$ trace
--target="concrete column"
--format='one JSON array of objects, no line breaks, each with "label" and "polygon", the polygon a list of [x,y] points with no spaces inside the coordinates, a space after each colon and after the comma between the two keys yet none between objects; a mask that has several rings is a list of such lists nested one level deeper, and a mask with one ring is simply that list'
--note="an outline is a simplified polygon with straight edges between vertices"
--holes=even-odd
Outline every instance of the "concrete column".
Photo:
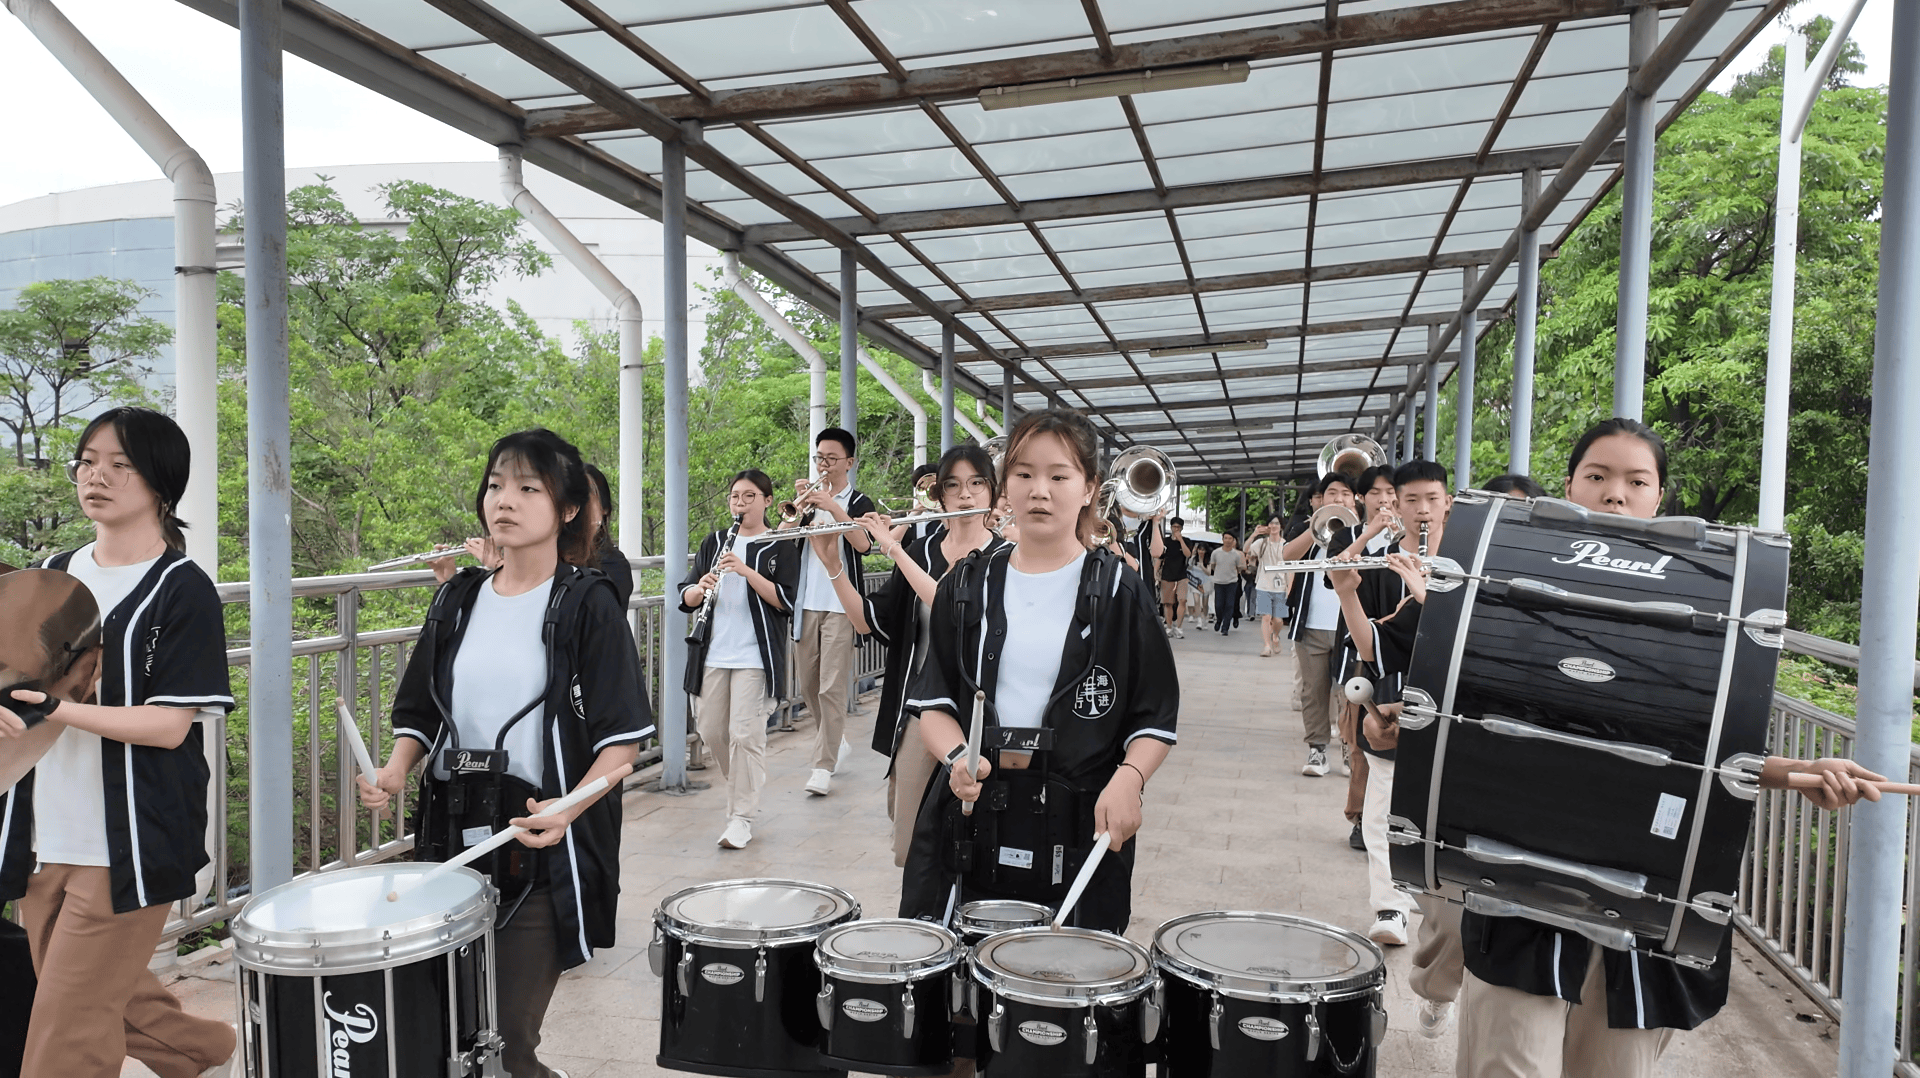
[{"label": "concrete column", "polygon": [[[1911,474],[1920,458],[1920,167],[1920,0],[1896,0],[1893,21],[1871,423],[1855,760],[1867,768],[1904,782],[1909,772],[1916,597],[1920,590],[1920,505],[1911,497]],[[1885,795],[1878,803],[1862,802],[1853,808],[1846,877],[1845,938],[1841,992],[1847,1011],[1840,1032],[1839,1074],[1844,1078],[1882,1078],[1894,1069],[1909,798]]]},{"label": "concrete column", "polygon": [[[677,139],[663,144],[662,184],[663,190],[662,230],[664,333],[664,445],[663,478],[665,510],[664,534],[665,576],[670,587],[686,573],[689,546],[688,441],[687,419],[689,403],[686,244],[685,144]],[[662,675],[658,726],[663,752],[662,791],[687,790],[688,700],[678,680],[686,659],[686,617],[673,602],[662,607]]]},{"label": "concrete column", "polygon": [[[1472,487],[1472,441],[1475,400],[1475,382],[1477,335],[1477,314],[1470,304],[1463,307],[1460,313],[1459,358],[1456,373],[1456,455],[1454,469],[1454,482],[1457,488],[1466,489]],[[1477,282],[1479,267],[1469,266],[1462,269],[1462,296],[1471,299]]]},{"label": "concrete column", "polygon": [[290,444],[282,30],[281,0],[240,0],[238,12],[241,58],[244,184],[247,225],[244,236],[248,425],[250,663],[247,688],[249,783],[250,883],[256,895],[293,878],[292,740],[292,614]]},{"label": "concrete column", "polygon": [[1800,31],[1790,30],[1785,43],[1783,103],[1776,190],[1776,221],[1765,393],[1758,521],[1760,528],[1784,530],[1786,467],[1794,327],[1799,209],[1803,142],[1799,131],[1790,130],[1790,105],[1805,92],[1807,77],[1805,66],[1806,41]]},{"label": "concrete column", "polygon": [[943,326],[941,359],[940,436],[940,450],[942,455],[952,448],[954,443],[955,407],[955,334],[952,325]]},{"label": "concrete column", "polygon": [[857,437],[857,375],[858,319],[857,306],[858,284],[858,264],[853,251],[842,251],[840,275],[840,389],[841,393],[839,425]]},{"label": "concrete column", "polygon": [[[1519,234],[1518,253],[1518,282],[1513,356],[1509,472],[1530,476],[1532,410],[1534,393],[1534,368],[1539,296],[1539,237],[1537,229],[1522,229]],[[1539,199],[1540,174],[1538,169],[1526,169],[1522,175],[1522,198],[1521,217],[1524,222]]]},{"label": "concrete column", "polygon": [[[1425,400],[1424,407],[1426,425],[1422,458],[1427,460],[1438,461],[1438,395],[1439,381],[1437,365],[1430,363],[1426,370]],[[1436,345],[1442,329],[1437,326],[1430,326],[1428,346],[1430,356]]]},{"label": "concrete column", "polygon": [[1654,93],[1642,94],[1631,88],[1631,83],[1659,45],[1659,8],[1648,2],[1636,8],[1631,15],[1624,172],[1622,184],[1622,229],[1618,292],[1614,415],[1638,420],[1642,418],[1645,380],[1656,119]]}]

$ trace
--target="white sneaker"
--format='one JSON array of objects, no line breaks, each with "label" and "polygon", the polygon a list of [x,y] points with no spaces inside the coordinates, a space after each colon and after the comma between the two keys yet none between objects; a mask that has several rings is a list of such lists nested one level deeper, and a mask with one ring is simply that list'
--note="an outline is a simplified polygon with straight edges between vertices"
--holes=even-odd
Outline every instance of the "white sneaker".
[{"label": "white sneaker", "polygon": [[1264,644],[1261,653],[1260,652],[1261,657],[1270,657],[1272,654],[1272,647]]},{"label": "white sneaker", "polygon": [[807,793],[818,796],[827,796],[830,791],[831,772],[824,769],[814,769],[805,787]]},{"label": "white sneaker", "polygon": [[1423,1000],[1418,1012],[1417,1026],[1422,1036],[1429,1039],[1439,1039],[1451,1021],[1454,1008],[1453,1001]]},{"label": "white sneaker", "polygon": [[1406,916],[1398,910],[1377,911],[1376,920],[1368,932],[1370,939],[1377,943],[1394,946],[1405,946],[1408,940]]},{"label": "white sneaker", "polygon": [[1329,774],[1329,767],[1326,746],[1322,745],[1311,745],[1309,749],[1308,759],[1302,770],[1302,774],[1311,777],[1321,777]]},{"label": "white sneaker", "polygon": [[732,817],[718,841],[720,847],[730,849],[743,849],[752,841],[752,835],[750,821],[742,817]]},{"label": "white sneaker", "polygon": [[1177,625],[1174,630],[1175,635],[1177,638],[1184,639],[1185,635],[1184,630]]}]

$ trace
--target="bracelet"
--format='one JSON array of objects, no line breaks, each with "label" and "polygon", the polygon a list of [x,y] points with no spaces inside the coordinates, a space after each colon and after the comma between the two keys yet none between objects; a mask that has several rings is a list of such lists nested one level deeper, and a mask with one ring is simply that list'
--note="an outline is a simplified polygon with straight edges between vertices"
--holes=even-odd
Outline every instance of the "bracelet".
[{"label": "bracelet", "polygon": [[1119,766],[1133,769],[1140,776],[1141,784],[1141,792],[1143,797],[1145,787],[1147,783],[1147,779],[1143,771],[1135,765],[1127,761],[1122,761]]},{"label": "bracelet", "polygon": [[846,563],[844,558],[840,570],[829,575],[828,580],[830,582],[835,581],[845,574],[846,570]]},{"label": "bracelet", "polygon": [[964,741],[952,748],[943,759],[943,765],[950,767],[968,752],[968,744]]}]

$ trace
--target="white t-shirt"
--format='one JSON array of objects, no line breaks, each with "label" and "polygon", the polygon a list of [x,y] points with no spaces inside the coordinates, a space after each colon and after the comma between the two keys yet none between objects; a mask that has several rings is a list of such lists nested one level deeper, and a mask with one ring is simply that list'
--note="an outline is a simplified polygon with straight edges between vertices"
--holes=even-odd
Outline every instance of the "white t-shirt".
[{"label": "white t-shirt", "polygon": [[[1325,572],[1308,573],[1305,583],[1306,591],[1306,609],[1304,628],[1311,630],[1335,630],[1339,627],[1341,613],[1338,593],[1325,586]],[[1315,560],[1331,556],[1324,547],[1315,546],[1306,560]]]},{"label": "white t-shirt", "polygon": [[[802,541],[802,559],[799,606],[801,610],[814,610],[844,613],[844,608],[824,566],[814,553],[810,543]],[[854,489],[850,481],[833,499],[844,509],[848,507]],[[822,512],[821,517],[830,519],[829,515]],[[843,561],[842,572],[848,570]]]},{"label": "white t-shirt", "polygon": [[[451,709],[461,747],[492,749],[502,726],[532,700],[544,694],[547,682],[547,660],[541,637],[545,608],[552,591],[551,581],[514,597],[501,596],[495,589],[496,576],[481,584],[453,664],[453,686]],[[511,728],[503,747],[509,752],[507,772],[538,787],[543,771],[545,706],[538,705]]]},{"label": "white t-shirt", "polygon": [[[758,642],[749,605],[749,585],[738,572],[722,575],[713,613],[712,632],[705,660],[705,666],[723,669],[761,669],[762,665]],[[736,537],[730,549],[744,560],[749,548],[745,537]]]},{"label": "white t-shirt", "polygon": [[[102,770],[102,738],[97,734],[70,727],[63,731],[36,766],[34,789],[35,851],[39,862],[86,866],[109,866]],[[73,555],[66,571],[86,586],[95,598],[103,621],[137,586],[159,558],[125,566],[101,567],[94,560],[94,544],[89,544]]]},{"label": "white t-shirt", "polygon": [[1085,555],[1084,551],[1071,562],[1057,570],[1040,574],[1026,574],[1009,564],[1003,597],[1007,630],[998,668],[995,701],[999,724],[1004,727],[1040,728],[1060,671],[1068,633],[1072,622]]}]

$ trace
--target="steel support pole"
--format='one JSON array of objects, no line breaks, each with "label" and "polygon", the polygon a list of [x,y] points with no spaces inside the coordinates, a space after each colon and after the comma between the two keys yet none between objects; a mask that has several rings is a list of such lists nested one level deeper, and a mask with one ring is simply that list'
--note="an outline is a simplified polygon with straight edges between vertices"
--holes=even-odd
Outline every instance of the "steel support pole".
[{"label": "steel support pole", "polygon": [[1647,323],[1656,125],[1655,96],[1658,87],[1633,88],[1633,83],[1659,43],[1659,7],[1647,2],[1634,9],[1630,19],[1629,60],[1622,195],[1621,253],[1619,267],[1614,415],[1638,420],[1642,418],[1646,371]]},{"label": "steel support pole", "polygon": [[853,251],[842,251],[840,273],[840,427],[857,436],[858,306],[858,264]]},{"label": "steel support pole", "polygon": [[955,393],[954,380],[955,331],[951,323],[943,327],[941,350],[940,447],[941,455],[953,448],[954,440]]},{"label": "steel support pole", "polygon": [[[685,144],[677,139],[663,144],[662,183],[662,226],[664,346],[664,575],[670,585],[683,577],[687,566],[689,534],[688,453],[689,365],[687,312]],[[674,602],[662,606],[662,689],[658,724],[662,747],[662,791],[687,790],[688,700],[675,674],[684,668],[686,656],[686,616]]]},{"label": "steel support pole", "polygon": [[[1454,483],[1460,489],[1471,488],[1473,420],[1474,416],[1477,337],[1477,313],[1469,307],[1460,312],[1459,359],[1455,374],[1456,390],[1456,417]],[[1465,267],[1462,271],[1462,296],[1471,296],[1477,283],[1478,267]]]},{"label": "steel support pole", "polygon": [[1396,461],[1402,464],[1410,462],[1415,458],[1415,441],[1417,433],[1417,399],[1409,394],[1405,403],[1400,450]]},{"label": "steel support pole", "polygon": [[248,439],[250,662],[247,681],[249,788],[250,885],[256,895],[293,878],[292,610],[290,452],[282,26],[281,0],[239,0],[243,132],[243,196],[248,218],[244,236]]},{"label": "steel support pole", "polygon": [[1010,431],[1016,419],[1014,403],[1014,370],[1012,365],[1002,367],[1001,398],[1002,421],[1006,430]]},{"label": "steel support pole", "polygon": [[1243,542],[1247,534],[1248,524],[1248,491],[1243,487],[1239,490],[1238,505],[1238,533],[1236,537],[1237,541]]},{"label": "steel support pole", "polygon": [[[1920,0],[1896,0],[1893,18],[1878,297],[1868,475],[1855,760],[1867,768],[1902,781],[1909,775],[1916,601],[1920,596],[1920,505],[1911,496],[1911,475],[1920,455],[1920,167]],[[1888,795],[1876,803],[1861,802],[1853,808],[1846,878],[1845,938],[1841,992],[1846,1012],[1840,1031],[1839,1074],[1844,1078],[1883,1078],[1894,1070],[1899,995],[1908,798]]]},{"label": "steel support pole", "polygon": [[[1777,172],[1775,237],[1764,405],[1758,523],[1764,529],[1784,530],[1786,473],[1797,261],[1797,243],[1803,143],[1799,132],[1788,130],[1788,106],[1783,105]],[[1804,92],[1807,75],[1805,67],[1806,41],[1799,30],[1790,31],[1784,44],[1783,103],[1793,103]]]},{"label": "steel support pole", "polygon": [[[1531,475],[1531,438],[1539,291],[1539,237],[1537,229],[1522,229],[1519,234],[1518,276],[1510,415],[1509,473]],[[1539,197],[1540,174],[1538,169],[1528,169],[1522,175],[1522,222],[1526,220]]]},{"label": "steel support pole", "polygon": [[[1438,460],[1439,380],[1437,365],[1430,362],[1426,368],[1425,402],[1424,407],[1426,427],[1424,437],[1422,459],[1433,461]],[[1429,326],[1429,352],[1433,351],[1442,331],[1440,326]]]}]

